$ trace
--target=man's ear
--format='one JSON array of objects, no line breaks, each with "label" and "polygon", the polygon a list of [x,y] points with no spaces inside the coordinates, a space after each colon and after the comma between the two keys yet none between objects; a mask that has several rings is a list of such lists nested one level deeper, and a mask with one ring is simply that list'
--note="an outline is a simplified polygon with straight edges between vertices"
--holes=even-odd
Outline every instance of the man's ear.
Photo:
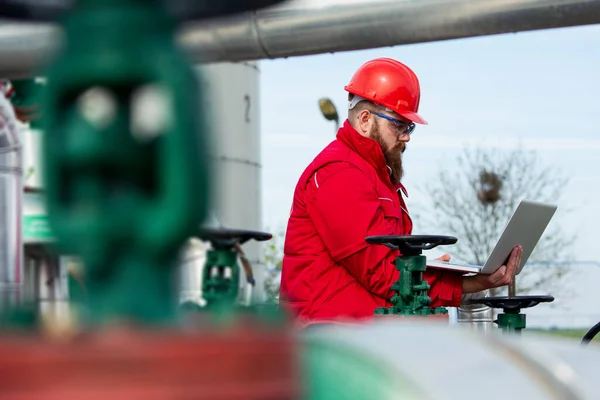
[{"label": "man's ear", "polygon": [[367,110],[363,110],[358,114],[357,119],[357,123],[358,129],[360,133],[365,134],[369,131],[370,123],[370,112]]}]

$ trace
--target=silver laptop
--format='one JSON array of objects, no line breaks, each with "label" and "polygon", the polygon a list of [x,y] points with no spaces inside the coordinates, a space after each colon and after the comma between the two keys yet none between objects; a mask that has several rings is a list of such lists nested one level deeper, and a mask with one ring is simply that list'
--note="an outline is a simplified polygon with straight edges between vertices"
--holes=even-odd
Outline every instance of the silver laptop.
[{"label": "silver laptop", "polygon": [[467,273],[492,274],[499,268],[506,263],[513,248],[518,245],[523,245],[523,250],[522,259],[516,274],[520,273],[529,257],[533,251],[551,219],[555,213],[557,206],[533,201],[523,200],[516,209],[505,228],[500,238],[483,266],[440,261],[431,259],[427,259],[427,267],[449,270],[461,271]]}]

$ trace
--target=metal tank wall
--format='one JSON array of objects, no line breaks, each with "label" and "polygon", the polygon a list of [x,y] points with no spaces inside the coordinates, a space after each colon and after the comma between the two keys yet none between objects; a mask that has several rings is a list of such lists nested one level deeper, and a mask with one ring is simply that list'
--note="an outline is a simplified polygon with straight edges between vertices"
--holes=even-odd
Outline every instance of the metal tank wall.
[{"label": "metal tank wall", "polygon": [[21,221],[18,217],[21,213],[21,205],[23,173],[22,166],[22,140],[12,107],[0,90],[0,309],[16,304],[21,300],[23,265],[23,254],[21,238]]},{"label": "metal tank wall", "polygon": [[[212,207],[211,223],[221,223],[224,227],[254,230],[262,230],[261,199],[261,184],[260,124],[259,117],[259,70],[257,62],[205,64],[197,67],[199,74],[203,100],[203,107],[212,135],[211,149],[213,174]],[[186,244],[182,252],[181,271],[181,301],[201,302],[201,271],[205,258],[206,244],[192,238]],[[264,268],[261,264],[261,245],[252,241],[244,244],[243,248],[253,265],[256,287],[249,292],[245,283],[245,275],[241,274],[241,301],[248,301],[250,294],[253,301],[265,301],[265,296],[263,287],[265,278]]]}]

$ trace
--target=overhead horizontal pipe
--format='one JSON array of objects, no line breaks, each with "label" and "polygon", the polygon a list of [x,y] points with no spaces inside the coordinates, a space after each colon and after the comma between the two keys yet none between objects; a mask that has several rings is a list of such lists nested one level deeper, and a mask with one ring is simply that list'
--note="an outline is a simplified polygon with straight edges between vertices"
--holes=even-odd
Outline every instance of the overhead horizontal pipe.
[{"label": "overhead horizontal pipe", "polygon": [[[600,0],[366,0],[361,2],[315,5],[293,1],[279,6],[227,18],[188,23],[181,28],[179,40],[194,62],[217,62],[268,59],[347,51],[497,34],[595,24],[600,23]],[[11,77],[31,74],[54,50],[58,44],[59,30],[54,26],[6,23],[0,23],[0,76]]]},{"label": "overhead horizontal pipe", "polygon": [[295,7],[291,4],[238,17],[192,25],[182,31],[181,42],[199,58],[208,61],[240,61],[298,56],[365,49],[532,30],[566,27],[600,23],[600,0],[366,0],[362,2],[309,8]]}]

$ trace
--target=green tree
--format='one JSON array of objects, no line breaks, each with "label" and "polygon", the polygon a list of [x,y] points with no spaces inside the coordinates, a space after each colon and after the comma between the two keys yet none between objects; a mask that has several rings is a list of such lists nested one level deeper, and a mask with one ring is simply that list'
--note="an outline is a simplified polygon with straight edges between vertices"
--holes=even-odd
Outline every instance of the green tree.
[{"label": "green tree", "polygon": [[285,229],[278,229],[273,234],[273,238],[267,242],[265,244],[263,248],[263,258],[266,271],[266,276],[264,286],[267,297],[267,301],[272,302],[278,302],[279,298],[279,292],[283,254],[283,250],[285,234]]},{"label": "green tree", "polygon": [[[436,232],[452,235],[459,239],[453,250],[453,257],[461,261],[482,264],[487,259],[507,222],[521,200],[525,199],[556,204],[568,180],[556,167],[543,165],[534,151],[526,151],[520,148],[503,152],[497,149],[479,149],[467,149],[458,158],[457,169],[440,168],[439,178],[420,189],[427,200],[425,207],[417,209],[418,218]],[[564,231],[557,221],[558,211],[528,260],[528,265],[517,278],[516,289],[519,294],[535,292],[553,294],[564,293],[564,281],[571,267],[567,264],[535,265],[535,261],[564,262],[571,259],[571,249],[575,236]],[[492,290],[492,295],[499,295],[505,288]],[[563,216],[567,210],[559,210]]]}]

